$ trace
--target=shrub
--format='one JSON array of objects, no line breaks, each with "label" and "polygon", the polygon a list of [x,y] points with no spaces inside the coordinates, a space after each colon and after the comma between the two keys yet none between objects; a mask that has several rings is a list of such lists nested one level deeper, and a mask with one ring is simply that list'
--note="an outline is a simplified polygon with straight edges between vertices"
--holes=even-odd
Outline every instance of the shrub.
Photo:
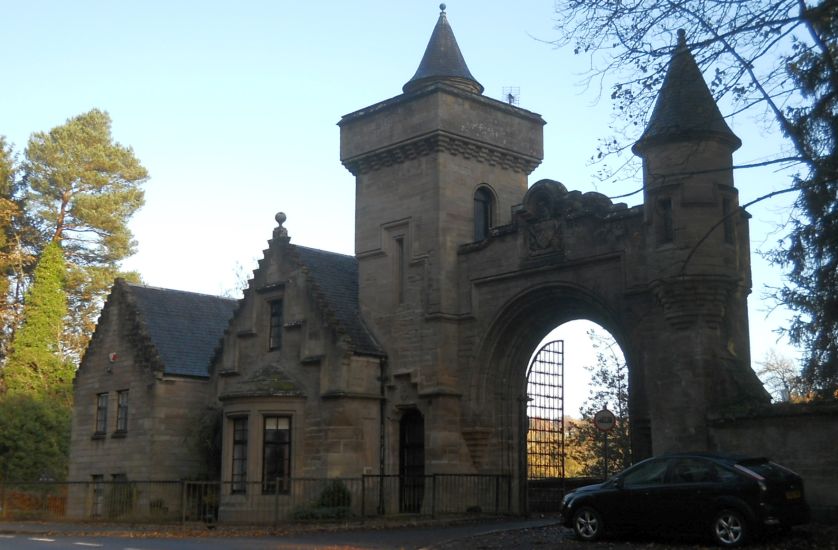
[{"label": "shrub", "polygon": [[344,483],[339,480],[332,480],[322,491],[317,501],[316,506],[320,508],[347,507],[351,506],[351,493]]},{"label": "shrub", "polygon": [[310,520],[341,519],[351,516],[351,492],[341,480],[331,480],[324,488],[318,497],[311,505],[297,507],[293,512],[294,519],[299,520]]}]

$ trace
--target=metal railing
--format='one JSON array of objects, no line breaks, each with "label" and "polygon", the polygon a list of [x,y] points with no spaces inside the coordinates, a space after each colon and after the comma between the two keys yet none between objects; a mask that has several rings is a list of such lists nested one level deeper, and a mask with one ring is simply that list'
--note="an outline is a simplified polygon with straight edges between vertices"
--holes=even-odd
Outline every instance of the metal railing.
[{"label": "metal railing", "polygon": [[0,520],[37,520],[42,521],[71,520],[122,523],[188,524],[197,522],[233,524],[276,525],[282,522],[355,519],[401,514],[418,514],[430,516],[458,514],[506,514],[512,512],[511,477],[501,475],[437,474],[424,476],[368,475],[357,478],[301,478],[279,479],[267,484],[258,482],[176,481],[119,481],[0,483]]}]

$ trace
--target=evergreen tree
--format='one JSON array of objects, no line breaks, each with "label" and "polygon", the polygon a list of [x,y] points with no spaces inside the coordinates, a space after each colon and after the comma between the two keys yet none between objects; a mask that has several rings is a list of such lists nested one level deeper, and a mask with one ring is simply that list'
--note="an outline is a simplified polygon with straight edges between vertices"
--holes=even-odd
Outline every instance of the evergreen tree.
[{"label": "evergreen tree", "polygon": [[17,195],[17,168],[11,147],[7,145],[4,137],[0,135],[0,325],[2,329],[0,336],[0,362],[6,355],[8,342],[17,323],[20,302],[17,298],[16,293],[18,274],[20,270],[20,251],[15,224],[20,214],[20,208],[16,201]]},{"label": "evergreen tree", "polygon": [[93,329],[103,299],[119,272],[119,262],[133,253],[136,245],[127,224],[132,215],[144,204],[144,193],[140,187],[149,177],[131,149],[113,141],[111,130],[111,120],[106,112],[94,108],[45,133],[39,132],[32,135],[27,146],[22,171],[27,190],[26,207],[33,219],[42,243],[61,243],[67,262],[67,296],[69,307],[67,329],[63,340],[64,352],[75,359],[79,358]]},{"label": "evergreen tree", "polygon": [[0,460],[0,464],[8,479],[24,481],[43,479],[65,479],[67,467],[72,399],[72,384],[74,365],[65,359],[60,346],[67,307],[63,285],[66,271],[62,250],[57,243],[50,243],[43,251],[34,273],[33,281],[26,294],[21,326],[14,334],[9,355],[2,371],[3,391],[0,395],[0,446],[6,450]]},{"label": "evergreen tree", "polygon": [[34,273],[34,278],[25,298],[22,325],[15,333],[7,361],[2,371],[3,382],[7,393],[28,395],[38,398],[45,398],[69,405],[71,397],[71,388],[74,369],[72,364],[65,360],[61,347],[62,334],[67,307],[64,285],[66,269],[61,247],[56,243],[52,243],[44,249]]},{"label": "evergreen tree", "polygon": [[64,480],[67,476],[71,417],[66,406],[58,402],[25,394],[6,395],[0,396],[0,447],[4,452],[0,453],[0,475],[6,475],[2,482],[11,481]]},{"label": "evergreen tree", "polygon": [[603,449],[604,434],[596,428],[593,421],[594,415],[604,408],[608,408],[616,417],[615,427],[607,434],[608,452],[607,472],[611,475],[627,467],[631,462],[628,409],[627,365],[615,341],[607,334],[592,329],[587,332],[596,352],[596,365],[584,367],[591,375],[589,396],[580,409],[581,421],[575,423],[568,435],[568,448],[571,459],[581,465],[581,474],[587,476],[602,477],[607,468]]}]

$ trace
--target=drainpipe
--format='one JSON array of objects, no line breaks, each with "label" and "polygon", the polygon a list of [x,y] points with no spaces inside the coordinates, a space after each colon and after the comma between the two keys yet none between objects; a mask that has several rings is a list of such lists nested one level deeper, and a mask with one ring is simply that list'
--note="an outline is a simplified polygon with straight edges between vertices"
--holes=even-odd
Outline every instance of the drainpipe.
[{"label": "drainpipe", "polygon": [[384,513],[384,481],[386,458],[386,442],[385,431],[386,427],[385,416],[386,412],[385,389],[386,357],[380,359],[379,381],[380,385],[380,393],[379,412],[380,422],[379,429],[380,433],[379,442],[379,477],[379,488],[378,511],[380,515]]}]

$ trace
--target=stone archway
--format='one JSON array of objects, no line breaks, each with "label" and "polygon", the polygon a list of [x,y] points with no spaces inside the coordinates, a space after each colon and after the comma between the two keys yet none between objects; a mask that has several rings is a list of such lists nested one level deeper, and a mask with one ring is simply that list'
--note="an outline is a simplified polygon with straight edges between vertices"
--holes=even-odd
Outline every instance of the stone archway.
[{"label": "stone archway", "polygon": [[[711,449],[710,419],[730,409],[768,400],[750,366],[747,314],[750,275],[747,213],[738,209],[738,192],[733,184],[732,153],[741,143],[724,122],[687,49],[676,49],[653,119],[633,150],[643,159],[642,205],[615,203],[603,193],[572,191],[558,181],[542,180],[529,186],[527,178],[543,158],[542,119],[537,114],[485,97],[463,62],[443,13],[415,78],[404,86],[404,94],[350,114],[341,119],[341,161],[356,177],[356,247],[359,307],[364,319],[388,355],[382,395],[397,407],[420,407],[425,415],[427,473],[506,473],[522,477],[526,366],[531,352],[550,329],[572,319],[590,319],[611,332],[624,352],[629,370],[632,452],[636,458],[674,449]],[[474,215],[474,191],[480,184],[492,189],[496,209],[489,225]],[[424,59],[450,59],[456,68],[426,63]]]},{"label": "stone archway", "polygon": [[[526,376],[531,354],[543,337],[557,326],[572,320],[585,319],[595,322],[611,333],[624,352],[629,369],[630,397],[629,416],[639,418],[641,427],[646,414],[643,392],[632,392],[632,386],[642,386],[641,373],[632,360],[631,346],[626,335],[630,333],[623,325],[618,315],[604,298],[583,287],[564,284],[549,284],[529,288],[510,299],[499,311],[482,341],[471,379],[471,391],[466,400],[471,420],[493,426],[493,442],[487,446],[494,451],[484,461],[488,469],[511,475],[520,489],[526,484],[527,453],[526,446],[527,420],[526,401],[527,397]],[[640,429],[632,442],[640,456],[649,453],[650,443],[648,431]],[[524,491],[516,491],[520,509],[526,509]]]}]

